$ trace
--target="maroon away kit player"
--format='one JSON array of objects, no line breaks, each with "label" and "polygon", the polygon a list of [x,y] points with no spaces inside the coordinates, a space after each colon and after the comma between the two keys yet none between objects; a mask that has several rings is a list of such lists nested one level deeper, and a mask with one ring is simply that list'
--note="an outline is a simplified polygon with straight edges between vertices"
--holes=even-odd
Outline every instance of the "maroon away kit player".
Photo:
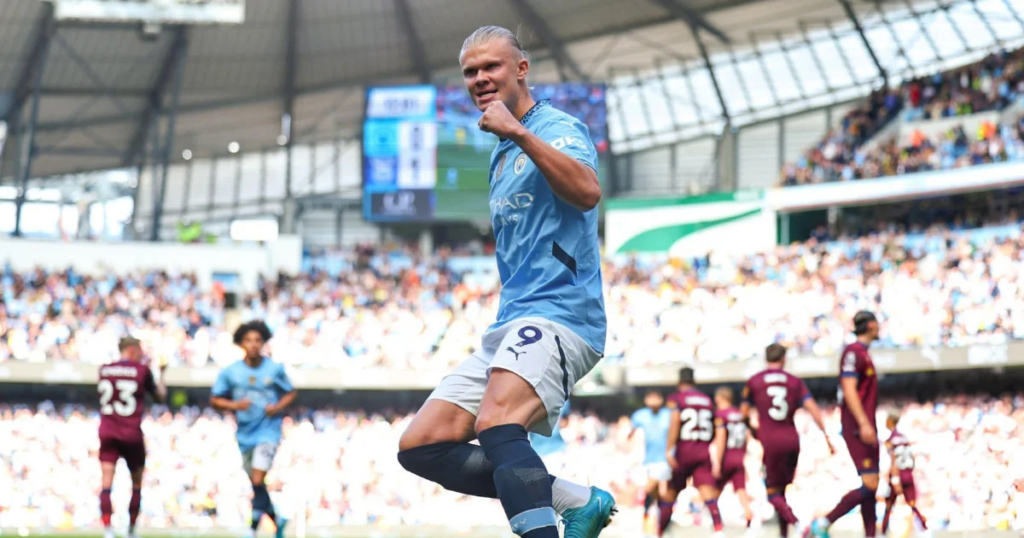
[{"label": "maroon away kit player", "polygon": [[746,476],[744,464],[748,434],[748,426],[741,411],[734,407],[734,393],[730,387],[719,387],[715,393],[716,412],[715,417],[716,435],[714,441],[716,457],[721,457],[720,475],[716,477],[718,490],[722,491],[727,485],[731,484],[740,501],[749,528],[753,519],[753,513],[750,506],[751,502],[746,490]]},{"label": "maroon away kit player", "polygon": [[900,418],[898,414],[892,412],[887,418],[887,427],[892,433],[884,445],[891,456],[889,475],[890,493],[886,500],[886,506],[882,524],[882,535],[887,533],[892,508],[901,494],[924,530],[927,530],[927,522],[916,506],[916,490],[913,471],[915,463],[910,441],[897,427]]},{"label": "maroon away kit player", "polygon": [[720,473],[720,460],[711,458],[710,447],[715,434],[713,402],[707,395],[696,389],[693,369],[687,367],[680,370],[679,390],[668,397],[667,406],[672,412],[667,441],[666,457],[673,473],[667,493],[659,503],[659,535],[663,534],[670,520],[676,497],[686,486],[688,481],[692,479],[711,515],[716,537],[724,536],[721,516],[717,502],[719,492],[715,475]]},{"label": "maroon away kit player", "polygon": [[[752,407],[757,413],[757,437],[763,447],[763,458],[766,488],[769,501],[778,513],[781,537],[788,536],[789,526],[799,524],[785,497],[786,489],[793,481],[797,467],[800,450],[800,438],[793,419],[798,408],[803,408],[807,410],[820,430],[825,433],[824,423],[819,409],[804,382],[795,376],[783,370],[787,351],[781,344],[771,344],[766,349],[766,369],[750,378],[743,390],[742,414],[748,418]],[[832,446],[826,434],[826,442],[831,452]]]},{"label": "maroon away kit player", "polygon": [[854,316],[854,332],[857,340],[844,349],[840,359],[839,389],[839,402],[841,414],[842,434],[852,460],[862,479],[862,486],[847,493],[825,518],[817,520],[812,526],[812,533],[816,536],[826,536],[828,527],[859,504],[866,537],[876,536],[877,530],[876,502],[875,497],[879,482],[879,465],[880,449],[877,437],[875,421],[878,393],[878,377],[869,352],[869,346],[879,336],[879,323],[873,312],[861,311]]},{"label": "maroon away kit player", "polygon": [[112,510],[110,493],[117,461],[123,458],[132,476],[133,490],[129,506],[129,537],[136,537],[135,526],[141,502],[141,487],[146,455],[142,429],[142,422],[146,393],[151,394],[156,402],[164,402],[167,391],[162,380],[156,381],[150,368],[142,362],[143,355],[139,339],[127,336],[119,341],[120,360],[100,367],[98,389],[100,413],[99,439],[100,443],[99,457],[102,473],[102,491],[100,497],[101,514],[106,538],[112,538],[111,520]]}]

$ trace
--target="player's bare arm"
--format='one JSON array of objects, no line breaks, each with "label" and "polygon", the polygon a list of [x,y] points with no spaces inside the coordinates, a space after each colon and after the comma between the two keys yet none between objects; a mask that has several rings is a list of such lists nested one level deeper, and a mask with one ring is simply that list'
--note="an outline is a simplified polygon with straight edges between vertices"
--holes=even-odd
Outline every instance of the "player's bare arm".
[{"label": "player's bare arm", "polygon": [[861,441],[869,445],[877,445],[877,436],[874,426],[867,416],[857,391],[857,379],[854,377],[841,377],[840,383],[844,398],[847,407],[854,417],[858,424]]},{"label": "player's bare arm", "polygon": [[238,411],[243,411],[248,409],[250,405],[250,399],[244,399],[236,401],[228,398],[215,396],[211,396],[210,401],[211,406],[217,410]]},{"label": "player's bare arm", "polygon": [[670,422],[666,446],[666,458],[668,463],[672,469],[678,469],[678,464],[675,457],[676,442],[679,441],[681,425],[681,414],[680,409],[676,408],[671,410]]},{"label": "player's bare arm", "polygon": [[510,139],[527,154],[540,171],[552,190],[560,199],[582,211],[588,211],[597,206],[601,197],[601,190],[596,173],[593,169],[555,148],[531,132],[518,120],[511,113],[502,101],[489,103],[478,123],[482,131],[493,133],[502,138]]},{"label": "player's bare arm", "polygon": [[713,477],[717,479],[721,477],[721,468],[722,462],[725,452],[727,440],[727,430],[724,423],[720,421],[716,427],[716,431],[712,446],[714,451],[711,455],[712,473]]},{"label": "player's bare arm", "polygon": [[283,394],[276,404],[268,404],[265,408],[265,412],[267,416],[274,416],[289,407],[294,401],[297,396],[297,391],[295,390],[290,391],[290,392]]},{"label": "player's bare arm", "polygon": [[158,377],[155,384],[155,390],[153,394],[154,401],[161,404],[165,403],[167,400],[167,389],[165,379],[167,364],[162,364],[159,368],[160,375]]},{"label": "player's bare arm", "polygon": [[811,415],[812,419],[824,436],[826,444],[831,454],[835,454],[835,450],[827,434],[823,418],[819,407],[813,398],[807,398],[803,405],[804,409]]}]

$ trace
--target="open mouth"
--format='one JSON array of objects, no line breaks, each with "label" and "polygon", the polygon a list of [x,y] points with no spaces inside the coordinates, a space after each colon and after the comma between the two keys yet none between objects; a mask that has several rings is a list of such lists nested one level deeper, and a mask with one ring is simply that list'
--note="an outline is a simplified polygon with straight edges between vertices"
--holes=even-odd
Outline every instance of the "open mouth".
[{"label": "open mouth", "polygon": [[486,91],[481,91],[476,94],[478,101],[488,100],[497,94],[497,90],[488,90]]}]

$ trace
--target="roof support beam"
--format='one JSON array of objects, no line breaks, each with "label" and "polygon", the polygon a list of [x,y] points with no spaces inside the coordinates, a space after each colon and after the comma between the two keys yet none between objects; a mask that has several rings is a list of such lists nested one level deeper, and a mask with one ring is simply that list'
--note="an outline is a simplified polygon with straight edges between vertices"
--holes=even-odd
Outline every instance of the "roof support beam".
[{"label": "roof support beam", "polygon": [[[565,44],[551,29],[543,19],[526,0],[508,0],[521,16],[533,29],[539,33],[544,42],[546,47],[550,50],[559,70],[562,82],[575,78],[583,81],[589,81],[589,77],[583,72],[573,58],[568,54]],[[568,76],[567,71],[571,72],[572,77]]]},{"label": "roof support beam", "polygon": [[13,104],[6,114],[4,119],[9,122],[19,113],[33,90],[32,86],[35,72],[42,69],[42,59],[45,55],[51,41],[57,30],[57,25],[53,15],[54,8],[52,2],[43,2],[43,14],[39,22],[35,41],[31,51],[18,76],[15,89],[13,93],[14,99]]},{"label": "roof support beam", "polygon": [[888,86],[888,75],[877,56],[867,37],[861,24],[848,0],[837,0],[842,6],[848,18],[854,26],[863,44],[879,74],[882,78],[886,86]]},{"label": "roof support beam", "polygon": [[[184,67],[183,59],[176,62],[173,80],[173,87],[170,110],[167,116],[167,126],[162,154],[156,155],[159,147],[154,147],[154,167],[156,167],[157,159],[162,167],[162,171],[153,210],[153,217],[150,241],[159,241],[166,195],[171,154],[174,148],[175,128],[180,98]],[[157,173],[153,174],[153,181],[157,181]],[[158,137],[154,137],[154,143],[158,142]],[[159,122],[155,125],[159,130]]]},{"label": "roof support beam", "polygon": [[688,26],[703,29],[712,35],[719,41],[724,44],[730,44],[730,39],[725,33],[715,26],[711,24],[699,14],[684,6],[679,4],[676,0],[650,0],[654,3],[659,5],[668,11],[674,18],[685,22]]},{"label": "roof support beam", "polygon": [[129,98],[144,98],[149,96],[149,91],[145,90],[120,89],[112,88],[104,91],[91,88],[51,88],[43,87],[41,93],[47,97],[61,97],[84,98],[104,97]]},{"label": "roof support beam", "polygon": [[[299,0],[288,0],[287,24],[285,38],[285,50],[286,58],[283,76],[283,87],[282,136],[284,137],[286,150],[285,193],[287,199],[293,199],[292,180],[292,167],[294,128],[294,108],[297,91],[296,86],[298,59],[298,48]],[[291,233],[290,223],[285,223],[285,233]]]},{"label": "roof support beam", "polygon": [[731,123],[731,116],[722,92],[720,85],[703,39],[697,26],[691,24],[690,29],[710,77],[714,89],[722,110],[721,115],[727,125]]},{"label": "roof support beam", "polygon": [[[28,190],[28,181],[31,176],[32,163],[36,152],[35,140],[41,97],[42,80],[48,55],[50,39],[46,38],[38,50],[39,55],[32,57],[35,68],[32,74],[32,107],[26,132],[22,133],[19,141],[21,142],[19,162],[19,182],[16,199],[15,222],[13,236],[18,237],[22,236],[21,218]],[[56,30],[52,23],[52,10],[44,13],[44,18],[51,21],[43,25],[44,34]]]},{"label": "roof support beam", "polygon": [[110,158],[122,158],[124,153],[107,150],[100,148],[78,147],[37,147],[34,154],[41,155],[70,156],[83,157]]},{"label": "roof support beam", "polygon": [[422,83],[428,83],[431,79],[431,71],[425,51],[425,47],[414,23],[409,5],[409,0],[394,0],[396,10],[400,26],[405,35],[408,51],[413,63],[413,68]]},{"label": "roof support beam", "polygon": [[[173,42],[164,60],[159,76],[155,85],[149,93],[149,103],[138,120],[138,126],[127,151],[123,158],[125,166],[136,164],[144,160],[144,151],[147,137],[150,133],[150,127],[152,123],[158,116],[167,90],[178,70],[179,65],[183,63],[187,52],[188,32],[185,26],[174,27],[174,35]],[[88,125],[95,125],[97,120],[87,120],[81,123]],[[120,116],[122,122],[124,117]]]}]

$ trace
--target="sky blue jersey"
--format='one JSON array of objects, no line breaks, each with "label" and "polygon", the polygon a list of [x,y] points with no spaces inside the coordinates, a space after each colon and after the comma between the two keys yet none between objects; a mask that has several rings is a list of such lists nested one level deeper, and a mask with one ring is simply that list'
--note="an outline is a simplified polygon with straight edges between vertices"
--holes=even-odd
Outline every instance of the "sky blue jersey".
[{"label": "sky blue jersey", "polygon": [[293,387],[282,364],[265,357],[258,368],[252,368],[242,359],[223,369],[218,376],[212,389],[212,395],[237,401],[245,399],[250,399],[249,409],[242,411],[236,411],[237,429],[236,435],[239,445],[243,450],[250,449],[261,443],[280,443],[283,416],[279,414],[269,418],[265,412],[265,406],[277,403],[281,396],[292,391]]},{"label": "sky blue jersey", "polygon": [[671,411],[663,406],[656,414],[647,406],[633,413],[631,420],[633,428],[642,430],[645,438],[645,451],[644,464],[666,462],[667,435],[670,423]]},{"label": "sky blue jersey", "polygon": [[[497,321],[492,328],[526,317],[540,317],[560,324],[572,330],[597,352],[603,354],[606,337],[606,320],[602,290],[598,236],[598,208],[583,212],[558,198],[531,159],[510,140],[501,140],[492,154],[490,169],[490,214],[496,242],[497,264],[502,285]],[[586,126],[575,118],[541,100],[520,120],[533,134],[592,169],[597,170],[597,153]]]}]

